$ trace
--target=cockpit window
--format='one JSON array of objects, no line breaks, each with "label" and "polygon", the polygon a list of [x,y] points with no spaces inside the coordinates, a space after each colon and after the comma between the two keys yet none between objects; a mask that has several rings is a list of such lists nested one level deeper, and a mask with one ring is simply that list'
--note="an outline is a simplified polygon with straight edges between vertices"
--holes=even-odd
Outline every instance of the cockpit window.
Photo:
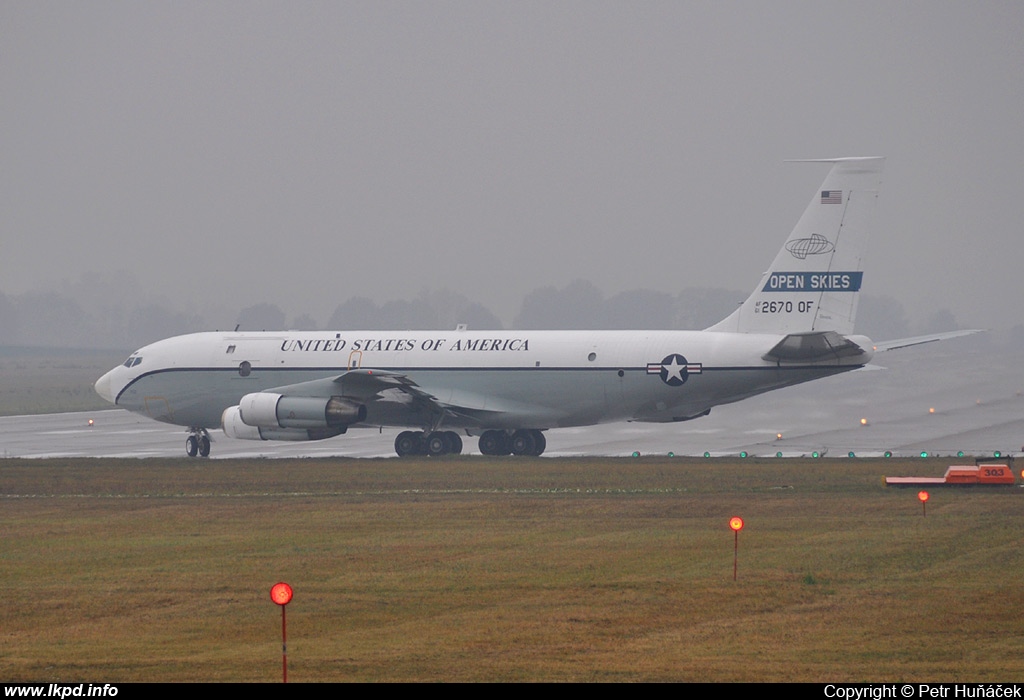
[{"label": "cockpit window", "polygon": [[122,365],[127,368],[131,368],[139,365],[142,361],[142,356],[130,356]]}]

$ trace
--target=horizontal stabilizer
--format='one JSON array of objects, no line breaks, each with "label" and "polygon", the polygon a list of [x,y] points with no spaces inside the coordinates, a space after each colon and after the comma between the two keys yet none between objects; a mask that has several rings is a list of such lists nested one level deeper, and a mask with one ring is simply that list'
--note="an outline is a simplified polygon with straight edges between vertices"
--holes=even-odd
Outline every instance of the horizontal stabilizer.
[{"label": "horizontal stabilizer", "polygon": [[965,336],[971,335],[986,331],[979,329],[972,329],[970,330],[961,330],[913,337],[889,341],[874,343],[874,350],[878,352],[893,350],[923,344]]}]

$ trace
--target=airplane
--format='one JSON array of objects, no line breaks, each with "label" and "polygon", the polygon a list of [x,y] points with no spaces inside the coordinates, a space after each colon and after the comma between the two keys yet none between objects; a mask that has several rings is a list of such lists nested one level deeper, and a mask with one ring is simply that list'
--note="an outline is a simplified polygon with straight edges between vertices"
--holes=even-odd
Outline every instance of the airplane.
[{"label": "airplane", "polygon": [[705,330],[625,331],[471,331],[462,326],[450,331],[201,332],[165,339],[141,348],[94,383],[97,393],[112,404],[163,422],[187,427],[186,453],[191,457],[210,455],[210,430],[219,427],[228,438],[251,440],[311,441],[335,437],[355,427],[401,427],[393,445],[398,456],[460,454],[464,436],[477,438],[481,454],[539,456],[546,450],[545,430],[626,421],[663,423],[685,421],[708,415],[711,409],[765,392],[866,367],[875,351],[922,343],[972,332],[960,331],[874,345],[867,337],[852,334],[863,277],[862,254],[874,213],[884,162],[882,156],[812,160],[832,165],[827,176],[751,295],[728,317]]}]

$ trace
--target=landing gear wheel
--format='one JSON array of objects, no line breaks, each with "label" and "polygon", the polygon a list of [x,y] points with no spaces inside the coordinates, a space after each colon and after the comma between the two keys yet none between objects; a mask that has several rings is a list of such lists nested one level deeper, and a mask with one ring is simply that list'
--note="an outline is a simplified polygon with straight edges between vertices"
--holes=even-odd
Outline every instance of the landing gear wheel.
[{"label": "landing gear wheel", "polygon": [[463,442],[460,436],[455,431],[448,431],[444,433],[447,436],[449,444],[449,453],[455,455],[461,454],[463,449]]},{"label": "landing gear wheel", "polygon": [[202,428],[192,428],[186,442],[186,452],[189,457],[193,458],[197,456],[204,457],[208,457],[211,450],[211,440],[206,429]]},{"label": "landing gear wheel", "polygon": [[533,430],[530,432],[534,433],[535,447],[532,456],[540,456],[546,450],[546,439],[542,431],[538,430]]},{"label": "landing gear wheel", "polygon": [[536,443],[534,431],[528,430],[518,430],[511,436],[510,446],[512,454],[519,456],[533,456],[536,448]]},{"label": "landing gear wheel", "polygon": [[395,438],[395,450],[399,457],[406,457],[421,454],[422,433],[418,433],[413,431],[403,431]]},{"label": "landing gear wheel", "polygon": [[447,433],[436,431],[430,433],[426,438],[425,446],[427,455],[433,457],[443,456],[451,451],[450,444]]},{"label": "landing gear wheel", "polygon": [[482,433],[479,439],[479,449],[482,454],[495,456],[506,455],[510,453],[509,442],[508,437],[504,431],[498,430],[487,430]]}]

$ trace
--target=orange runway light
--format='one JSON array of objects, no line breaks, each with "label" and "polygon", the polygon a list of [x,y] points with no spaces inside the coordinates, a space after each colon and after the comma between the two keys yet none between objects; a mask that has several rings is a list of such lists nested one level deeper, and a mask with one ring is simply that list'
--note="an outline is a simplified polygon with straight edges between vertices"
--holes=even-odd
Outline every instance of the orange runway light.
[{"label": "orange runway light", "polygon": [[274,585],[271,589],[271,598],[274,603],[282,606],[286,605],[292,600],[293,594],[292,588],[286,583],[281,582]]},{"label": "orange runway light", "polygon": [[729,526],[734,532],[734,565],[733,580],[737,581],[738,557],[738,535],[744,524],[744,520],[736,515],[729,520]]},{"label": "orange runway light", "polygon": [[270,593],[271,600],[280,607],[282,615],[282,665],[283,683],[287,683],[287,644],[286,621],[286,605],[292,600],[293,592],[290,585],[283,582],[279,582],[272,587]]}]

